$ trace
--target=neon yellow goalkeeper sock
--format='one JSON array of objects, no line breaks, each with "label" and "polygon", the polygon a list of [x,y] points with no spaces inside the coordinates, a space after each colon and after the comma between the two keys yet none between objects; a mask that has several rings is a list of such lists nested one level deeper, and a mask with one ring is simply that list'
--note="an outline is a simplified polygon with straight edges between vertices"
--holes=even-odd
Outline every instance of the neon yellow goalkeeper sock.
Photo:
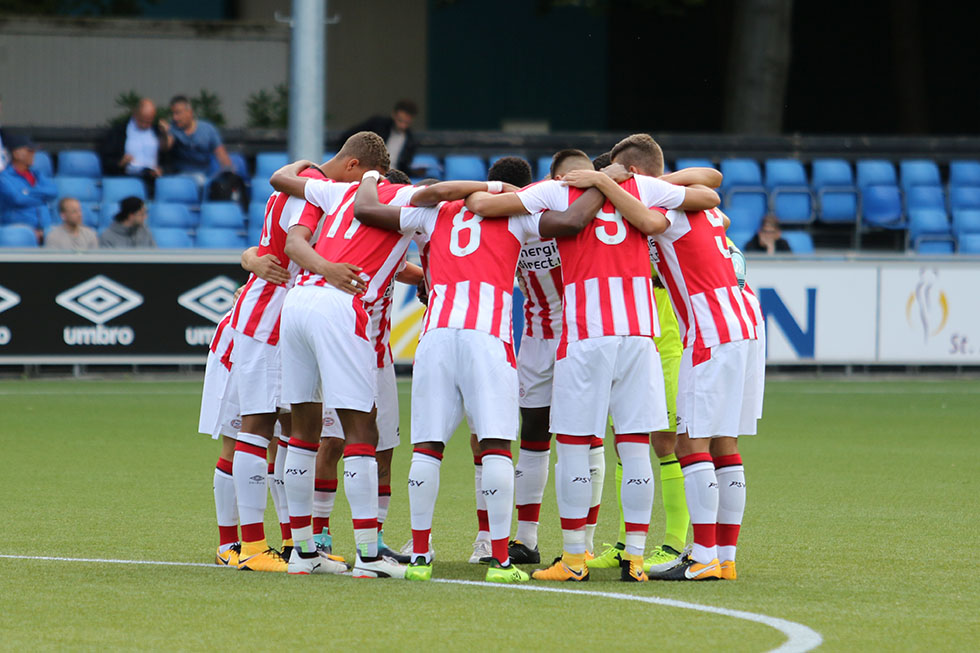
[{"label": "neon yellow goalkeeper sock", "polygon": [[621,492],[623,473],[623,467],[621,462],[617,461],[615,472],[615,481],[617,497],[617,502],[619,509],[619,534],[617,542],[622,543],[626,543],[626,535],[625,522],[623,510]]},{"label": "neon yellow goalkeeper sock", "polygon": [[685,546],[690,520],[686,502],[683,473],[675,453],[659,458],[662,495],[666,518],[666,523],[664,543],[678,551],[682,551]]}]

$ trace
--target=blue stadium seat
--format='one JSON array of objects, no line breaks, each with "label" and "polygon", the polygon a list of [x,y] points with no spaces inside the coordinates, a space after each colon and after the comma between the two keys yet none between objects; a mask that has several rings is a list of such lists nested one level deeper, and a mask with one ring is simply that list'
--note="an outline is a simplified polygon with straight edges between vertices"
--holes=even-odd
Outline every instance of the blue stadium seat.
[{"label": "blue stadium seat", "polygon": [[907,189],[906,200],[906,206],[909,211],[916,209],[927,208],[941,210],[945,211],[946,206],[945,195],[941,186],[912,186]]},{"label": "blue stadium seat", "polygon": [[36,151],[33,166],[36,169],[44,175],[48,177],[54,177],[54,168],[51,156],[47,152],[41,151]]},{"label": "blue stadium seat", "polygon": [[962,234],[958,239],[958,250],[960,253],[975,254],[980,254],[980,233]]},{"label": "blue stadium seat", "polygon": [[970,160],[952,161],[949,165],[950,174],[949,181],[950,186],[980,186],[980,161]]},{"label": "blue stadium seat", "polygon": [[950,255],[954,253],[954,244],[951,238],[923,238],[917,242],[915,249],[916,253],[924,255]]},{"label": "blue stadium seat", "polygon": [[901,195],[897,185],[870,185],[862,188],[862,217],[865,225],[870,226],[898,229],[904,228],[905,224],[903,217]]},{"label": "blue stadium seat", "polygon": [[949,192],[950,208],[954,211],[958,209],[980,209],[980,186],[958,186],[950,185]]},{"label": "blue stadium seat", "polygon": [[0,247],[21,248],[34,248],[38,247],[37,238],[35,232],[31,227],[21,224],[13,224],[0,226]]},{"label": "blue stadium seat", "polygon": [[952,231],[958,236],[965,234],[980,233],[980,208],[961,208],[952,210]]},{"label": "blue stadium seat", "polygon": [[220,228],[241,231],[245,229],[245,220],[240,207],[237,203],[229,201],[217,201],[202,203],[200,226],[204,228]]},{"label": "blue stadium seat", "polygon": [[811,235],[805,231],[790,230],[782,232],[782,236],[788,243],[791,249],[794,254],[814,254],[814,244]]},{"label": "blue stadium seat", "polygon": [[196,182],[191,177],[180,175],[158,177],[155,183],[155,200],[159,202],[181,203],[185,204],[196,205],[200,203],[200,193]]},{"label": "blue stadium seat", "polygon": [[767,211],[768,205],[768,201],[764,191],[755,192],[734,190],[735,191],[725,196],[725,204],[723,209],[725,213],[731,215],[732,212],[741,213],[752,216],[752,219],[760,223]]},{"label": "blue stadium seat", "polygon": [[251,180],[250,195],[251,202],[260,202],[264,205],[274,190],[270,183],[268,176],[256,176]]},{"label": "blue stadium seat", "polygon": [[481,157],[474,155],[447,155],[445,158],[445,180],[470,180],[481,181],[486,179],[487,169],[486,165]]},{"label": "blue stadium seat", "polygon": [[161,202],[157,201],[149,209],[149,226],[155,233],[157,228],[188,229],[196,226],[196,219],[186,204]]},{"label": "blue stadium seat", "polygon": [[729,232],[745,232],[749,233],[749,238],[759,230],[764,214],[752,208],[738,207],[732,207],[724,211],[731,221]]},{"label": "blue stadium seat", "polygon": [[264,221],[267,202],[255,200],[250,203],[248,211],[247,221],[249,229],[256,227],[260,230]]},{"label": "blue stadium seat", "polygon": [[884,160],[877,160],[868,159],[857,161],[857,184],[862,190],[869,185],[897,185],[897,181],[896,172],[894,166],[891,162]]},{"label": "blue stadium seat", "polygon": [[254,246],[259,245],[261,238],[262,224],[256,225],[249,224],[247,230],[247,240],[248,246]]},{"label": "blue stadium seat", "polygon": [[950,236],[950,223],[944,210],[933,208],[914,208],[909,210],[908,235],[910,242],[915,243],[923,236]]},{"label": "blue stadium seat", "polygon": [[207,249],[228,249],[243,250],[248,246],[244,237],[237,231],[233,229],[201,227],[196,233],[197,247]]},{"label": "blue stadium seat", "polygon": [[65,176],[98,178],[102,177],[101,163],[96,153],[88,150],[62,150],[58,155],[58,175]]},{"label": "blue stadium seat", "polygon": [[856,221],[858,212],[858,196],[850,163],[841,159],[815,159],[812,163],[812,174],[811,187],[817,199],[820,221],[826,223],[852,223]]},{"label": "blue stadium seat", "polygon": [[795,159],[768,159],[765,164],[765,183],[770,195],[770,211],[778,216],[783,224],[805,224],[813,221],[814,217],[812,196],[803,164]]},{"label": "blue stadium seat", "polygon": [[765,182],[767,189],[771,191],[775,188],[780,186],[797,187],[801,186],[809,188],[805,170],[803,165],[798,159],[768,159],[765,163]]},{"label": "blue stadium seat", "polygon": [[755,234],[755,231],[740,230],[730,227],[727,233],[728,238],[738,247],[741,249],[752,239]]},{"label": "blue stadium seat", "polygon": [[272,174],[282,167],[289,163],[288,153],[284,152],[261,152],[256,155],[256,165],[254,177],[263,177],[267,180]]},{"label": "blue stadium seat", "polygon": [[139,178],[131,177],[107,177],[102,179],[102,198],[103,202],[118,202],[127,197],[134,196],[146,200],[146,192],[144,184]]},{"label": "blue stadium seat", "polygon": [[535,181],[541,180],[547,178],[550,173],[550,168],[552,160],[552,156],[542,156],[537,159],[537,174]]},{"label": "blue stadium seat", "polygon": [[[248,167],[243,155],[236,152],[229,152],[228,155],[232,165],[232,170],[243,179],[247,179],[251,176],[248,171]],[[216,158],[212,155],[207,173],[208,178],[212,177],[221,171],[221,165]]]},{"label": "blue stadium seat", "polygon": [[421,175],[417,178],[441,178],[443,173],[443,167],[437,156],[430,154],[419,153],[414,156],[410,166],[415,170],[422,170]]},{"label": "blue stadium seat", "polygon": [[71,197],[76,199],[83,203],[98,203],[102,198],[102,191],[96,180],[88,177],[63,177],[59,176],[54,178],[54,182],[57,188],[58,194],[58,199],[67,197]]},{"label": "blue stadium seat", "polygon": [[[99,205],[94,203],[88,203],[80,202],[83,218],[83,224],[97,230],[100,225],[100,216]],[[60,215],[57,215],[57,205],[52,213],[54,218],[60,218]]]},{"label": "blue stadium seat", "polygon": [[917,159],[913,160],[902,160],[899,165],[901,182],[902,188],[907,192],[912,186],[941,186],[941,180],[938,166],[933,160]]},{"label": "blue stadium seat", "polygon": [[761,169],[756,161],[752,159],[731,158],[722,160],[721,165],[721,171],[724,176],[721,189],[726,209],[737,206],[757,209],[765,213],[768,209],[769,200],[763,184]]},{"label": "blue stadium seat", "polygon": [[194,248],[194,241],[186,230],[177,228],[163,228],[153,227],[152,232],[155,240],[159,248],[166,249],[190,249]]},{"label": "blue stadium seat", "polygon": [[680,158],[675,160],[675,170],[680,170],[685,168],[698,167],[708,167],[718,169],[718,166],[708,159],[700,158],[692,158]]},{"label": "blue stadium seat", "polygon": [[119,212],[120,206],[120,201],[102,201],[100,205],[98,226],[100,229],[106,227],[112,222],[115,215]]}]

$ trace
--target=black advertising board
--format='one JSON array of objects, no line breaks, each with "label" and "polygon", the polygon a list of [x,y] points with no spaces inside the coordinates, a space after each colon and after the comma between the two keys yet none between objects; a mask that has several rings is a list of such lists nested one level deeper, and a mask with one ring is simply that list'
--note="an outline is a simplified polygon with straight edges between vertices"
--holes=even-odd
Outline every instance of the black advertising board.
[{"label": "black advertising board", "polygon": [[0,364],[203,364],[215,325],[232,305],[234,290],[248,278],[238,263],[238,255],[221,253],[168,253],[160,250],[111,254],[101,252],[66,254],[0,252]]}]

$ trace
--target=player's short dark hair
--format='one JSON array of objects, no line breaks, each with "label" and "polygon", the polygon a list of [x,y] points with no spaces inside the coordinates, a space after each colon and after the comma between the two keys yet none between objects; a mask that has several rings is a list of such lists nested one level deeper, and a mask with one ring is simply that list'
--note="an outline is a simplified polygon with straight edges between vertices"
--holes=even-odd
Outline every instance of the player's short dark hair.
[{"label": "player's short dark hair", "polygon": [[581,150],[568,148],[570,149],[566,149],[560,150],[553,155],[551,165],[549,171],[550,177],[554,178],[557,171],[566,160],[570,158],[579,157],[590,160],[589,156]]},{"label": "player's short dark hair", "polygon": [[172,97],[170,101],[168,106],[172,107],[176,104],[180,104],[181,103],[189,105],[191,104],[189,98],[184,95],[179,94]]},{"label": "player's short dark hair", "polygon": [[523,158],[514,156],[506,156],[499,159],[493,164],[488,172],[487,181],[499,181],[511,184],[520,188],[529,185],[533,180],[531,168],[530,164]]},{"label": "player's short dark hair", "polygon": [[393,184],[412,184],[410,177],[404,172],[396,168],[390,168],[385,176],[387,180]]},{"label": "player's short dark hair", "polygon": [[662,149],[650,135],[640,133],[626,137],[614,146],[610,153],[612,160],[623,165],[627,168],[634,166],[646,174],[653,176],[660,176],[664,169],[664,159]]},{"label": "player's short dark hair", "polygon": [[393,112],[403,111],[413,117],[417,115],[419,110],[417,105],[414,101],[407,99],[401,99],[395,103]]},{"label": "player's short dark hair", "polygon": [[597,171],[602,169],[612,164],[612,158],[610,152],[606,152],[599,155],[594,159],[592,161],[594,167]]},{"label": "player's short dark hair", "polygon": [[364,168],[388,171],[390,164],[390,158],[384,141],[378,134],[368,131],[362,131],[356,133],[347,139],[337,156],[343,158],[356,158]]}]

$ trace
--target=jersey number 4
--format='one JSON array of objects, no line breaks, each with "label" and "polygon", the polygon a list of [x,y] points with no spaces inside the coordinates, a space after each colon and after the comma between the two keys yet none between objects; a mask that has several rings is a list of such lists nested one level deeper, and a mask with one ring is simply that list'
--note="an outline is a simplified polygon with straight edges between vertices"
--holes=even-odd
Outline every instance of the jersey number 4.
[{"label": "jersey number 4", "polygon": [[[449,243],[450,251],[454,256],[464,257],[476,251],[480,245],[482,217],[469,212],[464,207],[454,217]],[[467,232],[466,245],[461,245],[461,237],[464,232]]]}]

